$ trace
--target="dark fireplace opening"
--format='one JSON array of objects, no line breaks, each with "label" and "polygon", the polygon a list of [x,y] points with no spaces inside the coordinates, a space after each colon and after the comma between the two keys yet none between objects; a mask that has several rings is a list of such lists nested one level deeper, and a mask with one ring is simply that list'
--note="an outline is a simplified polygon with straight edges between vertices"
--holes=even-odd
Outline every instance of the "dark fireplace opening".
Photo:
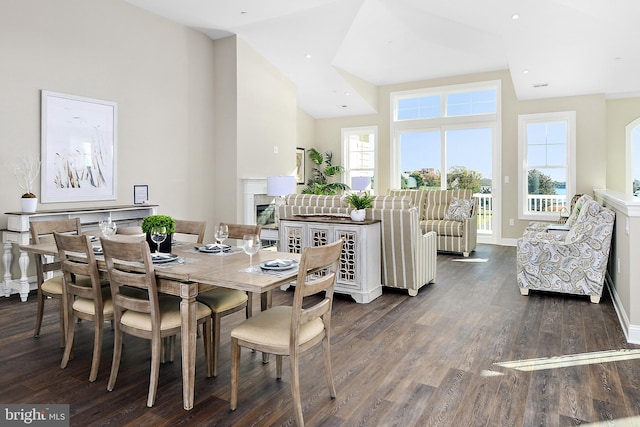
[{"label": "dark fireplace opening", "polygon": [[275,204],[256,204],[256,224],[264,225],[275,224]]}]

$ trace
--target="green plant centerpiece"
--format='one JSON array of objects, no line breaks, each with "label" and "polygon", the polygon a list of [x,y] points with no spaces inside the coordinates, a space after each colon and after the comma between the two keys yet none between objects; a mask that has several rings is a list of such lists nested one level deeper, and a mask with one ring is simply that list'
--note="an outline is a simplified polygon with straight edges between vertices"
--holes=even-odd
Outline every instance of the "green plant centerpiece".
[{"label": "green plant centerpiece", "polygon": [[352,193],[345,198],[345,202],[354,208],[350,214],[352,221],[364,221],[366,214],[365,208],[371,208],[375,197],[366,193],[360,195],[356,193]]},{"label": "green plant centerpiece", "polygon": [[[142,231],[146,234],[146,239],[151,251],[159,250],[157,252],[171,253],[172,243],[172,236],[175,231],[175,221],[171,216],[163,215],[152,215],[144,218],[141,224]],[[158,245],[151,240],[150,234],[156,227],[165,227],[167,235],[166,239]]]},{"label": "green plant centerpiece", "polygon": [[344,171],[344,167],[339,165],[333,165],[332,160],[332,152],[327,152],[322,154],[312,147],[308,152],[310,158],[315,167],[312,168],[312,176],[307,182],[307,186],[302,191],[303,194],[335,195],[349,189],[349,186],[341,182],[331,181],[337,178]]}]

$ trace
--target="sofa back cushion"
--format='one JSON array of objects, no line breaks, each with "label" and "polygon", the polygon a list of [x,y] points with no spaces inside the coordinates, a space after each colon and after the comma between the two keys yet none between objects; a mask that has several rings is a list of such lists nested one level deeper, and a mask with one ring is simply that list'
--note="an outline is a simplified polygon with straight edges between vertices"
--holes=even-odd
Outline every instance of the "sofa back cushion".
[{"label": "sofa back cushion", "polygon": [[330,196],[326,195],[306,194],[291,194],[285,197],[286,205],[295,206],[323,207],[332,208],[349,207],[344,200],[344,196],[340,195]]},{"label": "sofa back cushion", "polygon": [[424,206],[426,198],[426,190],[397,189],[391,189],[387,192],[389,196],[409,197],[413,206],[417,207],[419,212],[419,218],[422,219],[424,212]]},{"label": "sofa back cushion", "polygon": [[450,204],[453,198],[472,200],[473,194],[471,190],[461,189],[455,190],[443,190],[425,191],[424,218],[426,220],[439,220],[444,219],[449,209]]},{"label": "sofa back cushion", "polygon": [[413,206],[411,198],[407,196],[393,196],[390,195],[386,196],[378,196],[373,200],[372,207],[374,209],[407,209]]}]

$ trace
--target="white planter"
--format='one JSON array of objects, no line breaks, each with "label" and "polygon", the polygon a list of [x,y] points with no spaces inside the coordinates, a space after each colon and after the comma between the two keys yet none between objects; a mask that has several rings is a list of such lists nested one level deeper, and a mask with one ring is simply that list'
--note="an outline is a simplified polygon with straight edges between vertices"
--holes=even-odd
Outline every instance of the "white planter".
[{"label": "white planter", "polygon": [[22,212],[25,213],[35,213],[37,208],[38,198],[21,198]]},{"label": "white planter", "polygon": [[366,210],[364,209],[355,209],[351,211],[350,216],[353,221],[355,221],[360,222],[365,220],[366,214]]}]

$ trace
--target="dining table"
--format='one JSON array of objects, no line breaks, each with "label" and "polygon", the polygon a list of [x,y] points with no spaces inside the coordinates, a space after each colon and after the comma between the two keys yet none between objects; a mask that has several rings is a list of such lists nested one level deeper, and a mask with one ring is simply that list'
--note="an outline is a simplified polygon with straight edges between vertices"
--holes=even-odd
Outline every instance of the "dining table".
[{"label": "dining table", "polygon": [[[159,292],[180,297],[181,325],[181,343],[183,386],[183,406],[186,411],[192,409],[194,401],[197,324],[196,319],[196,300],[198,293],[217,287],[224,287],[248,292],[250,298],[254,294],[261,294],[261,311],[271,306],[271,291],[287,283],[296,280],[298,263],[294,262],[292,268],[262,269],[260,265],[273,260],[300,260],[300,254],[279,252],[271,249],[262,249],[252,257],[253,265],[249,268],[250,259],[241,248],[230,246],[228,250],[213,252],[201,252],[202,246],[187,242],[175,242],[171,252],[177,256],[171,262],[153,263]],[[21,250],[38,255],[56,256],[58,252],[54,241],[37,244],[20,245]],[[96,261],[101,272],[106,272],[106,264],[102,255],[96,255]],[[116,235],[112,239],[132,240],[141,237]],[[99,246],[99,240],[95,240],[94,246]]]}]

